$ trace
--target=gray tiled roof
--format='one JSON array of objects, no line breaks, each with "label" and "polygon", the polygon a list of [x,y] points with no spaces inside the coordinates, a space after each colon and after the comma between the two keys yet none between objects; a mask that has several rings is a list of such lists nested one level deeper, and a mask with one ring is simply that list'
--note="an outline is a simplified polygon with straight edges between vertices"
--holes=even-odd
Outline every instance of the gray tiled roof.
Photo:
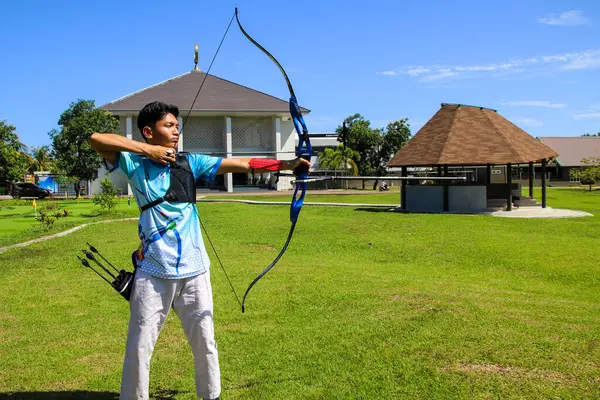
[{"label": "gray tiled roof", "polygon": [[441,108],[436,113],[398,153],[387,163],[389,167],[411,166],[452,165],[476,165],[536,162],[545,159],[549,159],[558,155],[554,150],[539,141],[500,115],[496,111],[487,108],[454,104],[442,104]]},{"label": "gray tiled roof", "polygon": [[[99,108],[113,112],[126,111],[137,112],[147,104],[153,101],[161,101],[178,106],[180,110],[188,111],[202,82],[206,78],[199,96],[195,103],[192,111],[214,112],[283,113],[289,113],[288,101],[277,98],[272,96],[203,72],[198,70],[192,71],[159,83],[103,105]],[[310,113],[309,109],[301,108],[303,113]]]},{"label": "gray tiled roof", "polygon": [[584,158],[600,157],[600,137],[537,137],[543,143],[557,151],[560,155],[557,160],[561,166],[580,166],[584,165],[580,160]]}]

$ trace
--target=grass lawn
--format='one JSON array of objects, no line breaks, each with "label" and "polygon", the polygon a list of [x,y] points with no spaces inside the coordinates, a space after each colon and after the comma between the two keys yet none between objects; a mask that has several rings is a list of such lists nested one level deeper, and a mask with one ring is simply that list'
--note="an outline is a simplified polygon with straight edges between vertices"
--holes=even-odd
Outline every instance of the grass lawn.
[{"label": "grass lawn", "polygon": [[[568,219],[518,219],[484,216],[387,213],[375,208],[307,207],[301,213],[291,245],[279,264],[252,289],[243,315],[211,251],[216,331],[221,363],[223,399],[593,399],[600,398],[600,262],[600,193],[549,189],[548,204],[555,208],[570,208],[591,212],[595,217]],[[118,395],[128,318],[128,304],[90,271],[83,270],[75,256],[88,240],[113,262],[127,267],[130,252],[137,246],[137,223],[133,221],[93,225],[67,236],[0,254],[0,398],[11,392],[27,398],[60,393],[66,398],[84,398],[98,392],[97,398],[113,399]],[[289,228],[289,206],[265,206],[231,203],[198,203],[200,213],[238,294],[273,260],[283,244]],[[151,394],[152,398],[195,399],[192,356],[177,318],[172,312],[156,345],[151,368]],[[358,195],[363,203],[369,195]]]},{"label": "grass lawn", "polygon": [[[42,236],[66,230],[72,227],[86,223],[109,219],[132,217],[137,217],[139,213],[135,200],[131,198],[131,205],[127,205],[127,198],[121,198],[116,208],[109,213],[102,213],[99,207],[95,206],[90,200],[49,200],[36,200],[37,211],[34,211],[31,200],[16,200],[0,201],[0,247],[6,246]],[[35,218],[41,211],[49,215],[53,215],[58,211],[62,213],[66,209],[68,213],[68,218],[57,218],[52,228],[48,229]]]}]

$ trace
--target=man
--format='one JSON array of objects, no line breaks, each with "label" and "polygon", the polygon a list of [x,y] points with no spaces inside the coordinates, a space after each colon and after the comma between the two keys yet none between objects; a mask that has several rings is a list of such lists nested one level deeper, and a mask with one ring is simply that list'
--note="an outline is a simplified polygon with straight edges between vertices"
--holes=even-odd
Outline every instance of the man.
[{"label": "man", "polygon": [[142,243],[130,304],[130,319],[121,386],[120,399],[149,399],[149,368],[151,356],[160,331],[172,306],[180,319],[194,356],[196,389],[198,397],[205,399],[217,399],[220,395],[220,374],[217,347],[214,335],[212,293],[209,274],[209,261],[200,230],[198,213],[194,203],[195,199],[194,180],[212,181],[217,174],[236,172],[241,173],[292,170],[304,163],[309,168],[311,163],[302,159],[283,161],[252,158],[236,159],[224,159],[197,154],[175,154],[179,138],[178,107],[160,102],[152,102],[139,112],[137,125],[147,143],[130,140],[120,135],[95,133],[90,136],[90,144],[104,159],[108,169],[112,171],[119,168],[126,174],[141,212],[138,229]]}]

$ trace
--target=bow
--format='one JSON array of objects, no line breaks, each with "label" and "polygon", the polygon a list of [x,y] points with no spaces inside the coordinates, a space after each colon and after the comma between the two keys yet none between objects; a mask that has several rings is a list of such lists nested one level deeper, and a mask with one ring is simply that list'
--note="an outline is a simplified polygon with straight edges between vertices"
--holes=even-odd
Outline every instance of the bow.
[{"label": "bow", "polygon": [[[285,78],[290,93],[289,106],[289,110],[294,126],[299,138],[296,154],[299,157],[310,161],[312,154],[312,149],[307,128],[290,81],[284,69],[271,53],[258,43],[245,31],[240,22],[238,15],[238,10],[236,7],[235,12],[236,20],[241,31],[245,35],[247,39],[265,53],[277,66]],[[286,241],[281,251],[269,266],[251,282],[244,295],[242,302],[242,314],[245,310],[245,301],[252,287],[264,276],[270,271],[284,254],[291,240],[299,214],[303,205],[305,195],[308,181],[309,167],[304,164],[300,164],[293,172],[296,177],[294,194],[291,202],[290,215],[291,227]]]},{"label": "bow", "polygon": [[[271,270],[283,255],[288,247],[292,237],[299,214],[303,205],[307,183],[313,181],[308,178],[309,170],[308,166],[302,164],[293,171],[296,178],[294,194],[291,202],[290,215],[291,227],[286,241],[281,251],[270,265],[250,283],[244,295],[242,303],[240,302],[236,292],[228,277],[226,272],[206,229],[200,218],[200,223],[214,252],[234,294],[244,314],[245,308],[245,301],[252,287],[265,275]],[[305,123],[292,86],[286,72],[277,60],[263,47],[247,34],[241,24],[238,17],[238,10],[236,7],[235,15],[238,25],[243,34],[255,45],[260,49],[276,64],[282,73],[287,83],[290,94],[289,106],[290,114],[294,124],[295,129],[299,136],[299,141],[296,152],[296,156],[310,161],[312,154],[312,149],[308,134],[308,130]],[[188,119],[195,103],[209,74],[213,64],[233,21],[233,15],[231,20],[215,53],[187,114],[182,123],[181,132],[182,133]]]}]

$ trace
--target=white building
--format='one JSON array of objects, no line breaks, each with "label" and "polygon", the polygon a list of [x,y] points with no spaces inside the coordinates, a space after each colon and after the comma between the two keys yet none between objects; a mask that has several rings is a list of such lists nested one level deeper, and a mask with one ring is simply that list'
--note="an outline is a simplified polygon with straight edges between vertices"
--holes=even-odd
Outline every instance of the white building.
[{"label": "white building", "polygon": [[[195,69],[191,71],[125,96],[99,107],[120,118],[120,133],[133,140],[144,141],[136,123],[139,111],[147,104],[154,101],[161,101],[178,106],[180,111],[179,120],[181,131],[178,151],[207,154],[227,158],[250,157],[261,157],[285,160],[295,158],[295,149],[297,142],[297,135],[290,117],[288,103],[289,102]],[[230,174],[218,176],[213,184],[197,188],[201,190],[225,190],[229,192],[255,189],[287,190],[292,188],[291,177],[281,176],[276,184],[274,174],[257,174],[254,180],[247,174]],[[122,173],[111,173],[109,178],[125,193],[132,194]],[[99,182],[92,182],[91,193],[99,193]],[[106,176],[106,169],[98,172],[100,180]],[[201,91],[194,104],[194,99],[204,79],[205,80]],[[311,111],[301,107],[304,116]],[[316,162],[316,151],[313,160]]]}]

